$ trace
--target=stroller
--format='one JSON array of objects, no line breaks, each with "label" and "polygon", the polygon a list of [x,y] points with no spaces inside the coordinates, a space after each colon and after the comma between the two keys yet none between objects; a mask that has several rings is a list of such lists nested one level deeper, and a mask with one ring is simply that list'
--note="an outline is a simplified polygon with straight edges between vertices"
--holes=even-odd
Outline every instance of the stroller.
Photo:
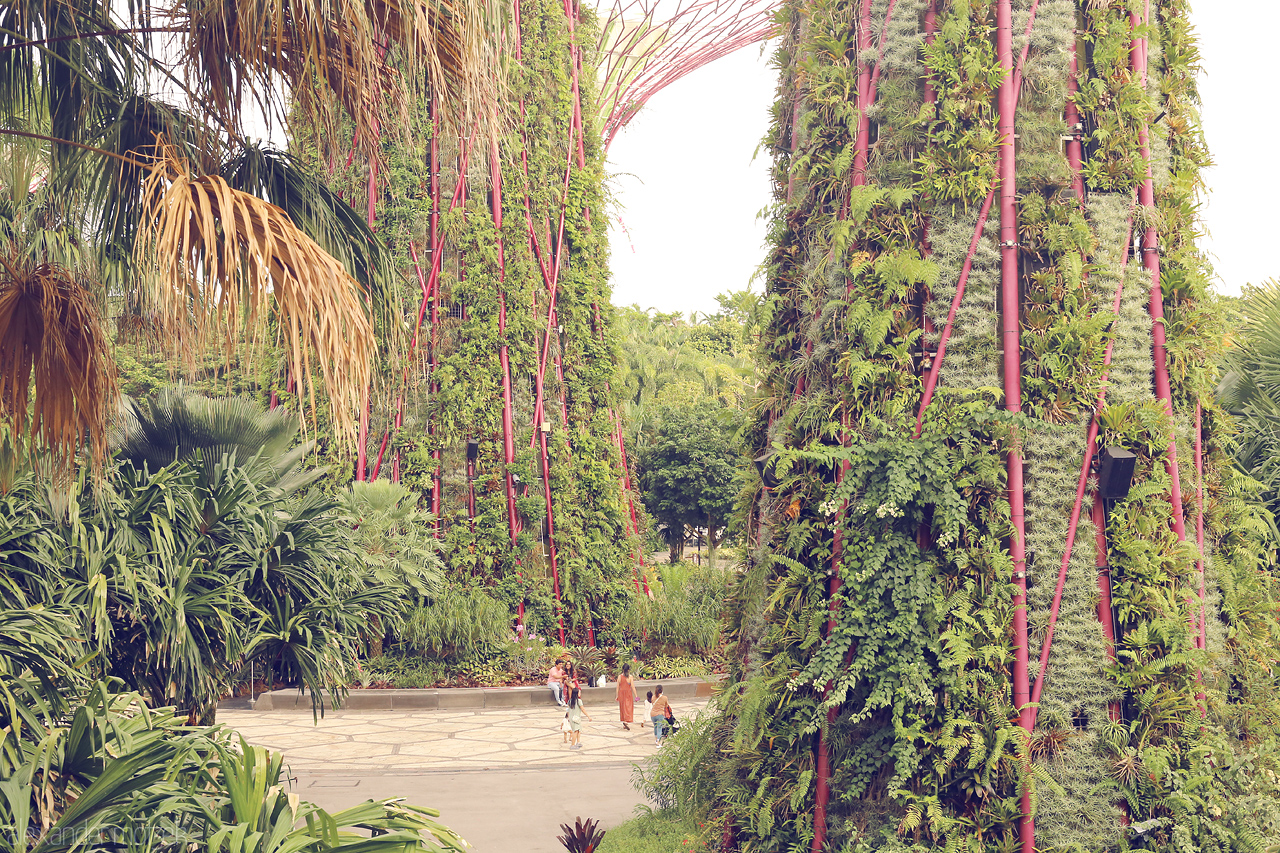
[{"label": "stroller", "polygon": [[669,704],[666,711],[666,725],[663,734],[664,740],[672,734],[679,731],[680,725]]}]

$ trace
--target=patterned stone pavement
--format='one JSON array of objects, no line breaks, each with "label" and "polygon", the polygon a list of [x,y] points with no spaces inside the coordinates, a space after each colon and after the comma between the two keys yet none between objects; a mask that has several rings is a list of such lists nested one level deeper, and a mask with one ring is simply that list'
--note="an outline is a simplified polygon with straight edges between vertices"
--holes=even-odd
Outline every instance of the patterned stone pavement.
[{"label": "patterned stone pavement", "polygon": [[[430,772],[467,770],[560,768],[578,765],[628,764],[652,753],[655,749],[651,727],[633,723],[629,732],[621,728],[615,703],[585,707],[594,720],[583,721],[582,750],[569,750],[559,729],[564,711],[553,706],[512,709],[409,711],[329,711],[316,723],[311,713],[220,710],[217,721],[235,729],[251,743],[282,751],[292,772],[300,776]],[[677,702],[675,712],[682,720],[706,706],[706,699]]]}]

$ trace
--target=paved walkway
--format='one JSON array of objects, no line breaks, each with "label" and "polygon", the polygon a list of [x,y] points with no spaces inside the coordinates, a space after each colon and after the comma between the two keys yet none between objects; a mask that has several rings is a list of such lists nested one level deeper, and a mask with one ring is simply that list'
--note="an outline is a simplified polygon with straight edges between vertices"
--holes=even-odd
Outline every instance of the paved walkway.
[{"label": "paved walkway", "polygon": [[[551,707],[404,712],[388,711],[330,711],[316,725],[310,713],[268,713],[244,710],[219,710],[218,722],[238,730],[249,742],[282,751],[295,789],[302,797],[333,811],[346,808],[372,798],[404,797],[407,801],[440,809],[442,821],[468,840],[476,853],[564,853],[555,838],[561,824],[579,817],[599,819],[607,829],[629,819],[643,799],[631,786],[632,764],[655,751],[651,728],[633,724],[630,733],[621,729],[615,703],[586,706],[594,721],[583,721],[582,750],[569,750],[559,730],[564,710]],[[706,699],[676,702],[675,711],[683,719],[705,707]]]},{"label": "paved walkway", "polygon": [[[298,774],[333,773],[407,772],[558,767],[604,763],[627,764],[644,758],[655,750],[651,727],[632,723],[630,732],[623,730],[617,719],[617,707],[613,704],[584,708],[593,721],[583,720],[582,750],[569,750],[559,729],[565,712],[553,706],[504,709],[407,712],[329,711],[315,724],[312,714],[222,710],[217,721],[238,730],[249,742],[282,751],[291,770]],[[679,702],[675,709],[681,717],[705,706],[706,700]]]}]

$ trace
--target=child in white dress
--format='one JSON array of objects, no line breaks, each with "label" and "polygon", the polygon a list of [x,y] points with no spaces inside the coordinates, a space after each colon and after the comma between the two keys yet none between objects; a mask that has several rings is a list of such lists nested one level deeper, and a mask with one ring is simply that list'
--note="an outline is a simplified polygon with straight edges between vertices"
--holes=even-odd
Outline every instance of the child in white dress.
[{"label": "child in white dress", "polygon": [[579,689],[573,689],[570,694],[568,710],[566,716],[569,728],[568,736],[570,743],[569,749],[581,749],[581,721],[584,716],[591,722],[591,717],[584,710],[580,697]]}]

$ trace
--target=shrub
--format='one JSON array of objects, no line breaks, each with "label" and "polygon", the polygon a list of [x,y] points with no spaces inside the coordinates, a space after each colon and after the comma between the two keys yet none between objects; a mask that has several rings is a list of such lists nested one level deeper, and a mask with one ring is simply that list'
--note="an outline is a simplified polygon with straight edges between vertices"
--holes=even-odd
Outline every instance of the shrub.
[{"label": "shrub", "polygon": [[407,650],[431,657],[449,660],[459,660],[475,656],[486,647],[501,643],[509,631],[510,617],[507,609],[480,590],[449,587],[432,597],[430,603],[412,611],[402,634],[402,644]]},{"label": "shrub", "polygon": [[510,674],[502,664],[493,660],[484,658],[474,658],[461,663],[457,670],[459,675],[484,686],[499,686],[506,683],[510,679]]},{"label": "shrub", "polygon": [[699,658],[684,656],[677,657],[660,656],[642,664],[642,673],[644,678],[670,678],[703,677],[709,675],[709,668],[705,662]]},{"label": "shrub", "polygon": [[704,654],[718,648],[721,642],[721,613],[729,592],[732,570],[709,567],[697,567],[686,563],[663,568],[661,583],[653,585],[653,599],[638,595],[622,615],[619,627],[635,642],[639,642],[649,649],[673,656],[683,654]]},{"label": "shrub", "polygon": [[550,651],[544,639],[537,637],[530,637],[523,640],[516,638],[510,639],[504,646],[502,651],[511,672],[524,676],[540,675],[550,669],[552,660]]},{"label": "shrub", "polygon": [[716,726],[723,725],[722,720],[704,710],[690,715],[681,721],[680,730],[670,736],[663,748],[633,767],[632,784],[637,791],[660,808],[686,818],[700,818],[709,808],[715,795],[716,783],[712,770],[718,749],[732,732],[723,730],[717,731]]},{"label": "shrub", "polygon": [[605,657],[603,651],[598,648],[580,646],[569,649],[568,658],[577,668],[581,681],[591,684],[600,676],[606,673]]},{"label": "shrub", "polygon": [[691,846],[706,837],[706,841],[718,841],[699,821],[667,810],[654,812],[649,811],[617,827],[608,829],[596,853],[667,853],[716,848],[703,845]]}]

